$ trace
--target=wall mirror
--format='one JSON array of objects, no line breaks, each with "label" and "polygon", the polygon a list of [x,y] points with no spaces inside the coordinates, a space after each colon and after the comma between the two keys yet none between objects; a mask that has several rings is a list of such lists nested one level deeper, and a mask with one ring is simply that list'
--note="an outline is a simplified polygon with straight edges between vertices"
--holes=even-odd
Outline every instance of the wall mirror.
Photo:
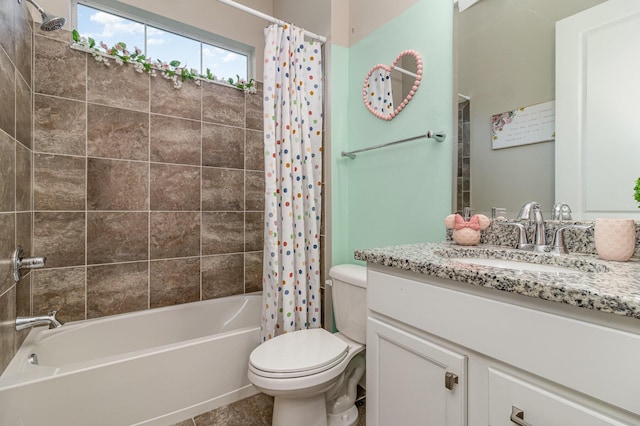
[{"label": "wall mirror", "polygon": [[[497,150],[492,150],[490,118],[494,114],[555,100],[555,22],[604,2],[605,0],[523,0],[516,1],[500,0],[482,0],[461,13],[454,13],[456,67],[458,78],[454,85],[454,98],[460,93],[470,99],[465,111],[469,120],[463,127],[459,125],[459,140],[465,137],[470,140],[470,147],[459,152],[457,160],[461,169],[467,169],[467,178],[460,177],[456,180],[470,184],[470,188],[462,189],[467,198],[464,204],[479,213],[489,213],[492,207],[507,208],[507,217],[513,218],[525,202],[534,200],[540,202],[547,218],[551,217],[554,202],[568,202],[555,197],[555,179],[562,179],[563,165],[555,161],[555,144],[561,143],[559,134],[555,142],[546,142]],[[615,44],[612,49],[621,48]]]},{"label": "wall mirror", "polygon": [[390,66],[382,64],[375,65],[369,72],[365,78],[363,88],[363,100],[366,107],[373,115],[384,120],[391,120],[404,109],[416,93],[422,77],[422,60],[419,54],[413,50],[405,50],[398,55]]}]

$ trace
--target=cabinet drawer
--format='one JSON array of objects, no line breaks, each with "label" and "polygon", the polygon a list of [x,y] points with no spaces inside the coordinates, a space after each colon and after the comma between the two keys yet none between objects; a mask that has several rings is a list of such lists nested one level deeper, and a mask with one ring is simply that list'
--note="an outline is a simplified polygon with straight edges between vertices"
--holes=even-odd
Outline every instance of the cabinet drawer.
[{"label": "cabinet drawer", "polygon": [[522,378],[515,377],[503,371],[489,367],[489,426],[515,426],[517,421],[511,421],[512,407],[516,407],[523,412],[522,425],[539,426],[565,426],[569,425],[584,426],[619,426],[628,425],[597,411],[592,407],[588,408],[549,390],[545,389]]}]

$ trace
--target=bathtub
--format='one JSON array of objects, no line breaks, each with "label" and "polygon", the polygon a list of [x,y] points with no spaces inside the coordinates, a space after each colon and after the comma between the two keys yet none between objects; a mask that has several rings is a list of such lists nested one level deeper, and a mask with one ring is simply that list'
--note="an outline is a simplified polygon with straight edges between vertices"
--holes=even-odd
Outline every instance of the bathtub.
[{"label": "bathtub", "polygon": [[[33,328],[0,379],[0,425],[169,425],[257,393],[247,378],[249,353],[260,343],[260,323],[261,295],[241,295],[90,320],[71,322],[53,330],[43,327]],[[33,353],[37,356],[37,364],[29,361]]]}]

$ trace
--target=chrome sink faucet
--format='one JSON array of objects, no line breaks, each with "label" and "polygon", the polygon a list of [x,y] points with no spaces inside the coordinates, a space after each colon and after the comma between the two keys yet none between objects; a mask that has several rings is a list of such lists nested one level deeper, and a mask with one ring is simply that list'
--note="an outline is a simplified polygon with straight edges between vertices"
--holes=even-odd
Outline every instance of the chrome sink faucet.
[{"label": "chrome sink faucet", "polygon": [[47,315],[39,316],[18,316],[16,319],[16,330],[19,331],[28,328],[44,325],[48,325],[50,329],[61,327],[63,324],[62,322],[56,319],[56,315],[57,311],[54,310]]},{"label": "chrome sink faucet", "polygon": [[535,225],[534,241],[533,246],[533,251],[538,252],[543,252],[548,251],[548,248],[546,238],[544,221],[541,209],[540,204],[534,201],[532,201],[523,205],[516,219],[520,221],[525,220],[533,221]]}]

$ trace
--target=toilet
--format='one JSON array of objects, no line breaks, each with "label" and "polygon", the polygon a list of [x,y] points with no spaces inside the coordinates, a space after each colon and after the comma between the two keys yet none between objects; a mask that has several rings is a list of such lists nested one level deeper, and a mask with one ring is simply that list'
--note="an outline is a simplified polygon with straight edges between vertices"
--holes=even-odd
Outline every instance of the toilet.
[{"label": "toilet", "polygon": [[357,387],[365,372],[366,308],[366,267],[358,265],[339,265],[331,268],[332,296],[337,333],[333,333],[321,328],[301,330],[280,335],[260,345],[250,354],[248,378],[258,390],[274,397],[274,404],[272,425],[277,426],[352,426],[357,424],[358,412],[355,406]]}]

